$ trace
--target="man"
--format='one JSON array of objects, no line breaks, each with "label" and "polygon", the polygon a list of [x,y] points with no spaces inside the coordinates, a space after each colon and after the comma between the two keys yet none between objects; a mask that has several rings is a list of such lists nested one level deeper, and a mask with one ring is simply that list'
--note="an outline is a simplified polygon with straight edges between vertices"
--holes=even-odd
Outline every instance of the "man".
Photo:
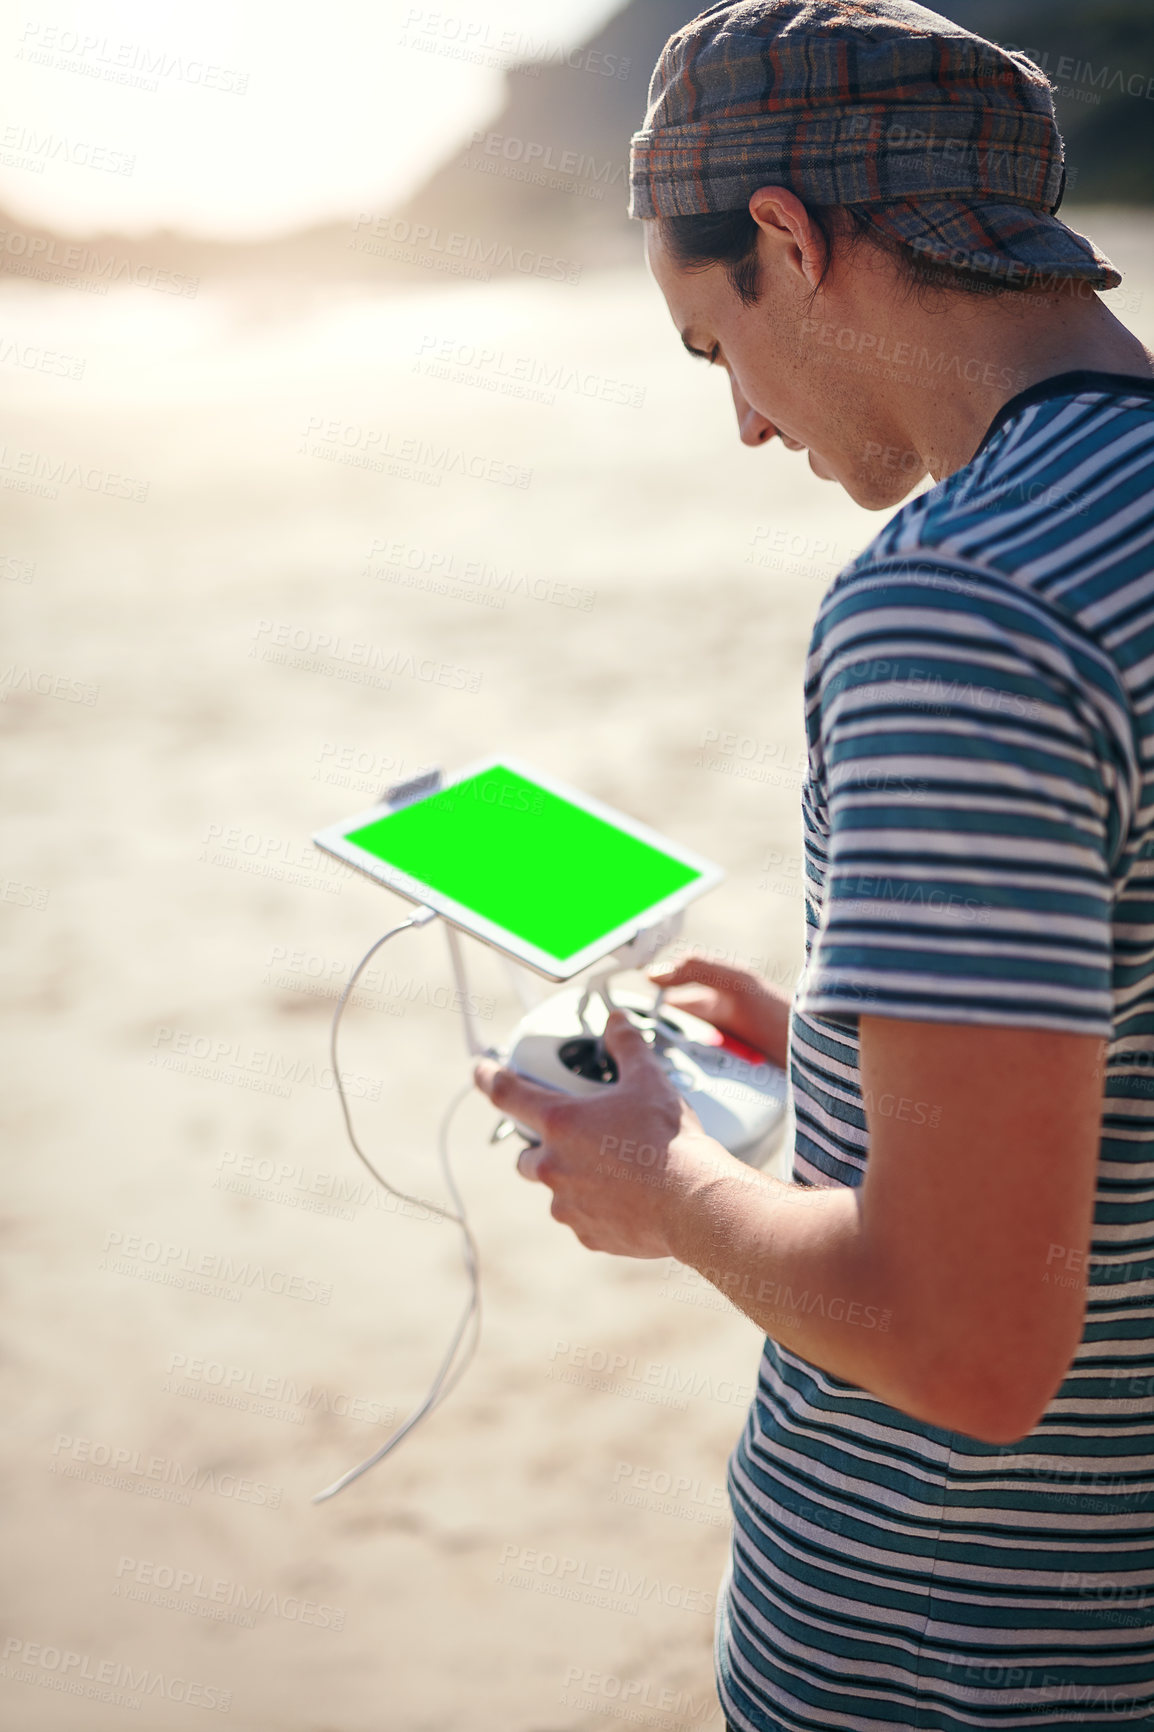
[{"label": "man", "polygon": [[[483,1061],[477,1081],[500,1107],[539,1131],[518,1167],[553,1190],[552,1213],[591,1248],[636,1257],[676,1257],[707,1275],[767,1332],[757,1393],[729,1469],[735,1540],[717,1622],[718,1684],[728,1723],[742,1732],[1154,1725],[1154,788],[1154,359],[1096,297],[1121,279],[1092,245],[1055,219],[1064,173],[1048,84],[1034,66],[903,0],[726,0],[671,38],[654,73],[645,128],[633,140],[631,213],[646,223],[647,258],[685,345],[727,372],[744,443],[781,442],[868,507],[893,506],[927,475],[937,484],[904,506],[824,596],[805,673],[807,962],[791,1009],[754,977],[693,959],[658,976],[680,1001],[790,1066],[797,1122],[792,1184],[753,1174],[701,1133],[628,1021],[615,1014],[606,1033],[621,1079],[597,1101],[569,1101]],[[660,1151],[643,1173],[604,1153],[613,1137]]]}]

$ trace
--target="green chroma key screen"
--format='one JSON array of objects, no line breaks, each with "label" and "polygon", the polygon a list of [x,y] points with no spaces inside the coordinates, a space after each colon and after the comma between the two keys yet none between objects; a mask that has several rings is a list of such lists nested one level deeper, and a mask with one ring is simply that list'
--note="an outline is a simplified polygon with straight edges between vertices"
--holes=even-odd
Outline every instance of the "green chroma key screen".
[{"label": "green chroma key screen", "polygon": [[505,767],[494,766],[347,834],[350,842],[555,958],[563,961],[702,876],[699,871]]}]

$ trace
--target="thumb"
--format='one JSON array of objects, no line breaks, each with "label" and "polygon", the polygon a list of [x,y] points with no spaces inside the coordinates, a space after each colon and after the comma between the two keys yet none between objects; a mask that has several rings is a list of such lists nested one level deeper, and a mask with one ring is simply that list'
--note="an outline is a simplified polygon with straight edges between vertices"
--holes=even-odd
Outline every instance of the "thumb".
[{"label": "thumb", "polygon": [[623,1081],[638,1074],[642,1067],[657,1063],[649,1046],[637,1026],[626,1013],[620,1010],[613,1010],[607,1019],[604,1036],[605,1044],[617,1063],[620,1076]]}]

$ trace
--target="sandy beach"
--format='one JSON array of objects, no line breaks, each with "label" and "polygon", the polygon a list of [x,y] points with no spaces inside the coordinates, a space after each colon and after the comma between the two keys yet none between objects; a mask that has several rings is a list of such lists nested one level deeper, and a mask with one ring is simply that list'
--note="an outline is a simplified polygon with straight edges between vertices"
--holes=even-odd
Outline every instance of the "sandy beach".
[{"label": "sandy beach", "polygon": [[[404,905],[315,851],[308,838],[416,770],[509,750],[721,861],[729,877],[689,915],[689,938],[792,983],[803,953],[799,813],[802,662],[823,588],[884,522],[812,475],[803,455],[741,448],[724,379],[687,362],[654,284],[636,267],[554,281],[458,282],[435,270],[411,292],[322,296],[266,283],[182,298],[140,286],[95,294],[4,278],[1,589],[7,621],[0,688],[9,837],[5,862],[7,1128],[5,1352],[13,1418],[3,1444],[8,1563],[0,1696],[4,1723],[25,1732],[175,1732],[219,1719],[242,1732],[581,1732],[615,1722],[673,1732],[717,1732],[710,1640],[729,1531],[724,1468],[753,1391],[758,1331],[689,1270],[590,1254],[548,1217],[548,1192],[520,1181],[484,1098],[470,1095],[451,1128],[455,1166],[482,1253],[485,1318],[479,1354],[447,1405],[368,1478],[319,1508],[310,1497],[378,1445],[426,1390],[466,1291],[455,1229],[375,1192],[345,1143],[328,1065],[328,1017],[349,969]],[[389,945],[349,1017],[343,1054],[362,1139],[401,1188],[442,1199],[434,1136],[445,1103],[470,1075],[443,935],[434,925]],[[1154,217],[1064,209],[1127,273],[1119,315],[1154,343]],[[471,944],[469,966],[485,1038],[501,1040],[518,1003],[496,957]]]}]

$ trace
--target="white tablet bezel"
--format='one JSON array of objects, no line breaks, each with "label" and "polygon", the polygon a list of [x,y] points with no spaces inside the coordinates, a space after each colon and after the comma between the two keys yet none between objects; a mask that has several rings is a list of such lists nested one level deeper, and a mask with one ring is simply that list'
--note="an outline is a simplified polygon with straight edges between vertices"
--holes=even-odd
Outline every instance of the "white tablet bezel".
[{"label": "white tablet bezel", "polygon": [[553,982],[568,980],[623,945],[640,932],[659,923],[723,880],[725,871],[713,862],[587,794],[528,765],[512,755],[497,753],[443,776],[440,785],[422,799],[501,765],[583,810],[610,823],[701,874],[699,878],[565,960],[523,940],[349,841],[348,834],[405,807],[385,800],[339,824],[325,828],[312,837],[316,846],[409,900],[432,909],[454,927],[477,938]]}]

